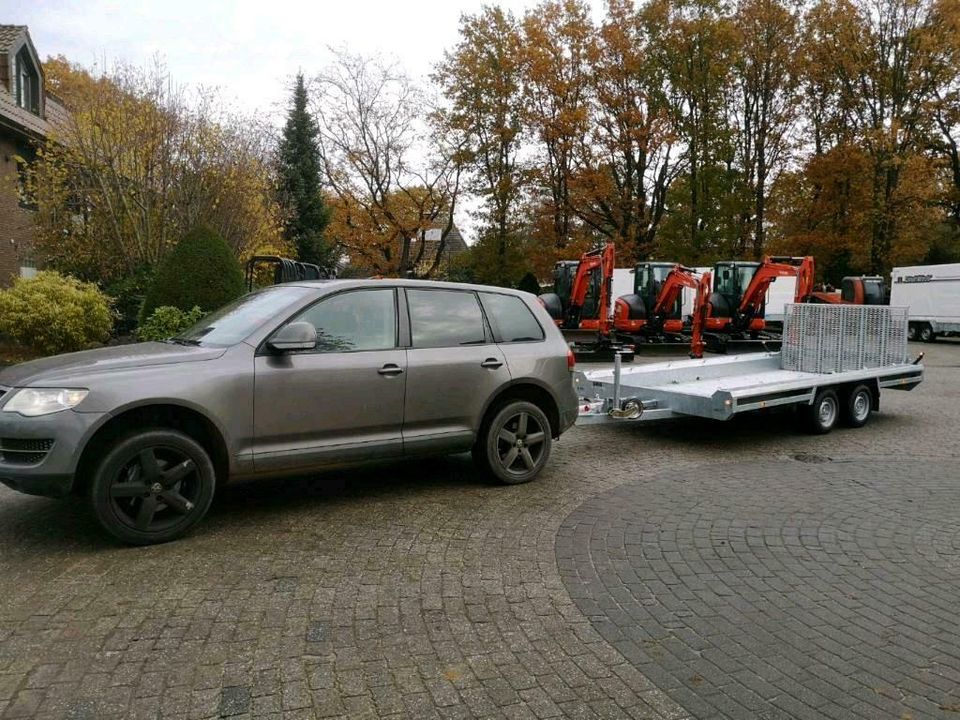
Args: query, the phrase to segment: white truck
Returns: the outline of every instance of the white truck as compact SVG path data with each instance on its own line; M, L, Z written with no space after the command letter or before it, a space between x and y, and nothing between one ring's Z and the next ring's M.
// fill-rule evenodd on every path
M890 303L891 307L908 307L908 336L910 340L933 341L940 335L960 334L960 263L935 265L902 267L892 269Z

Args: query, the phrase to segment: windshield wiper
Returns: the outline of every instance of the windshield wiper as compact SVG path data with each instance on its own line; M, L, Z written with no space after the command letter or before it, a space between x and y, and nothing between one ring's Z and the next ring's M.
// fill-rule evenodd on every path
M164 341L169 343L186 346L199 346L201 343L201 341L197 339L193 339L178 337L172 337Z

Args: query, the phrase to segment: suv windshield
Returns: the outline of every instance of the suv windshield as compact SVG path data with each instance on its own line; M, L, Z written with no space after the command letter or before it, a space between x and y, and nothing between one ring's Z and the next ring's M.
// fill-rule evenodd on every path
M273 286L248 294L206 316L199 323L170 340L183 344L189 344L224 347L236 344L247 337L265 322L273 318L284 308L312 292L309 288L298 286Z

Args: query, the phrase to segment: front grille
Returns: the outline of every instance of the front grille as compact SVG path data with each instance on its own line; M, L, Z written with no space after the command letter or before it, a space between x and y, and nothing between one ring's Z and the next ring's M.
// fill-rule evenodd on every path
M54 439L0 438L0 458L4 463L19 465L32 465L41 462L47 455L54 445Z

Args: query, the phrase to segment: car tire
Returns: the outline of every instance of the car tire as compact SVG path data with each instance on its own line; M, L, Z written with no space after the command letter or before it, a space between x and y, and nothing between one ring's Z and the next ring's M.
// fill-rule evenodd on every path
M549 457L552 445L551 428L548 418L541 408L529 401L515 400L499 406L490 412L482 426L473 453L474 459L482 470L500 482L506 484L519 484L528 482L536 477L545 465Z
M924 323L924 324L920 326L918 333L918 338L921 342L928 343L934 342L936 339L936 334L929 324Z
M836 392L830 388L825 388L817 392L814 401L811 405L801 407L801 416L805 431L813 434L828 434L836 424L841 412L841 406Z
M173 430L149 429L122 436L109 446L93 472L89 497L94 513L102 528L126 544L145 545L167 542L180 537L204 517L212 502L216 484L216 474L212 461L203 447L189 436Z
M844 397L842 417L843 424L848 427L857 428L863 427L869 420L873 405L873 392L869 385L861 383L852 388Z

